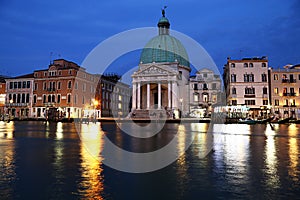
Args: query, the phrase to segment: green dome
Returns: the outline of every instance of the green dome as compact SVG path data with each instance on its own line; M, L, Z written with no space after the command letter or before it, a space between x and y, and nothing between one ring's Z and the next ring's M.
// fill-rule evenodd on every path
M151 39L146 45L142 51L140 61L144 64L156 62L156 63L169 62L179 62L179 64L186 67L190 67L187 53L184 47L178 39L167 34L165 35L159 35ZM163 19L165 18L161 18L161 20Z

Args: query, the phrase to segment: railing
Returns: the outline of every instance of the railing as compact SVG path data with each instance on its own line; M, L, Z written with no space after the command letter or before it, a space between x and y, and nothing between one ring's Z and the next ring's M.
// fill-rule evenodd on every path
M47 91L53 92L57 89L54 88L47 88Z
M5 103L6 107L14 107L12 106L20 107L24 107L29 106L29 103L6 103L6 105Z
M296 93L292 92L293 93L283 93L283 96L296 96Z
M245 94L244 97L247 98L255 98L255 94Z
M282 79L282 83L296 83L296 79Z

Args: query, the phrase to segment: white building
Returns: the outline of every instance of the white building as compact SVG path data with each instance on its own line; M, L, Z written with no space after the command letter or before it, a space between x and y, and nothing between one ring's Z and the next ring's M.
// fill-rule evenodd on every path
M266 112L265 108L270 104L269 84L268 65L268 61L266 57L262 57L260 58L246 58L239 60L233 60L229 58L227 59L227 63L224 68L224 84L226 92L227 100L227 105L245 105L250 108L249 113L254 118L258 117L262 117Z
M220 98L221 92L221 81L220 76L215 74L212 70L206 69L205 68L198 71L195 76L190 77L190 83L189 81L190 87L190 93L189 91L190 97L190 114L196 117L202 117L209 116L212 110L212 105L220 101L221 97Z
M32 117L32 109L33 87L33 80L34 82L33 74L28 74L22 76L6 79L5 78L6 84L6 97L5 106L6 112L10 117L22 119Z

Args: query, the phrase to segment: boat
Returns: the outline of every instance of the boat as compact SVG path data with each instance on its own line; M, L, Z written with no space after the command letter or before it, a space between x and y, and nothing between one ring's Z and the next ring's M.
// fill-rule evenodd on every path
M267 119L257 120L256 120L258 124L266 124L272 121L274 119L270 118L265 118Z
M258 121L251 118L247 118L245 119L239 119L238 123L241 124L256 124L257 122Z
M290 117L288 118L280 119L276 122L279 124L289 123L290 120L294 118Z

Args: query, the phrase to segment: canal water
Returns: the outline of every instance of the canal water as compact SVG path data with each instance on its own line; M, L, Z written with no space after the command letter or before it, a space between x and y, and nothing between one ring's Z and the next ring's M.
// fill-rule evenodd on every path
M116 123L98 123L82 124L79 128L73 123L17 122L0 122L0 199L300 199L300 125L291 124L273 125L273 126L261 124L254 125L238 124L215 125L211 130L208 124L200 123L166 124L158 134L148 138L142 138L132 137L126 133ZM108 138L113 143L124 150L140 153L151 152L162 148L171 142L177 134L177 151L182 153L180 157L169 165L158 170L146 173L130 173L120 171L106 165L102 152L107 142L104 137ZM191 138L192 143L187 147L186 138Z

